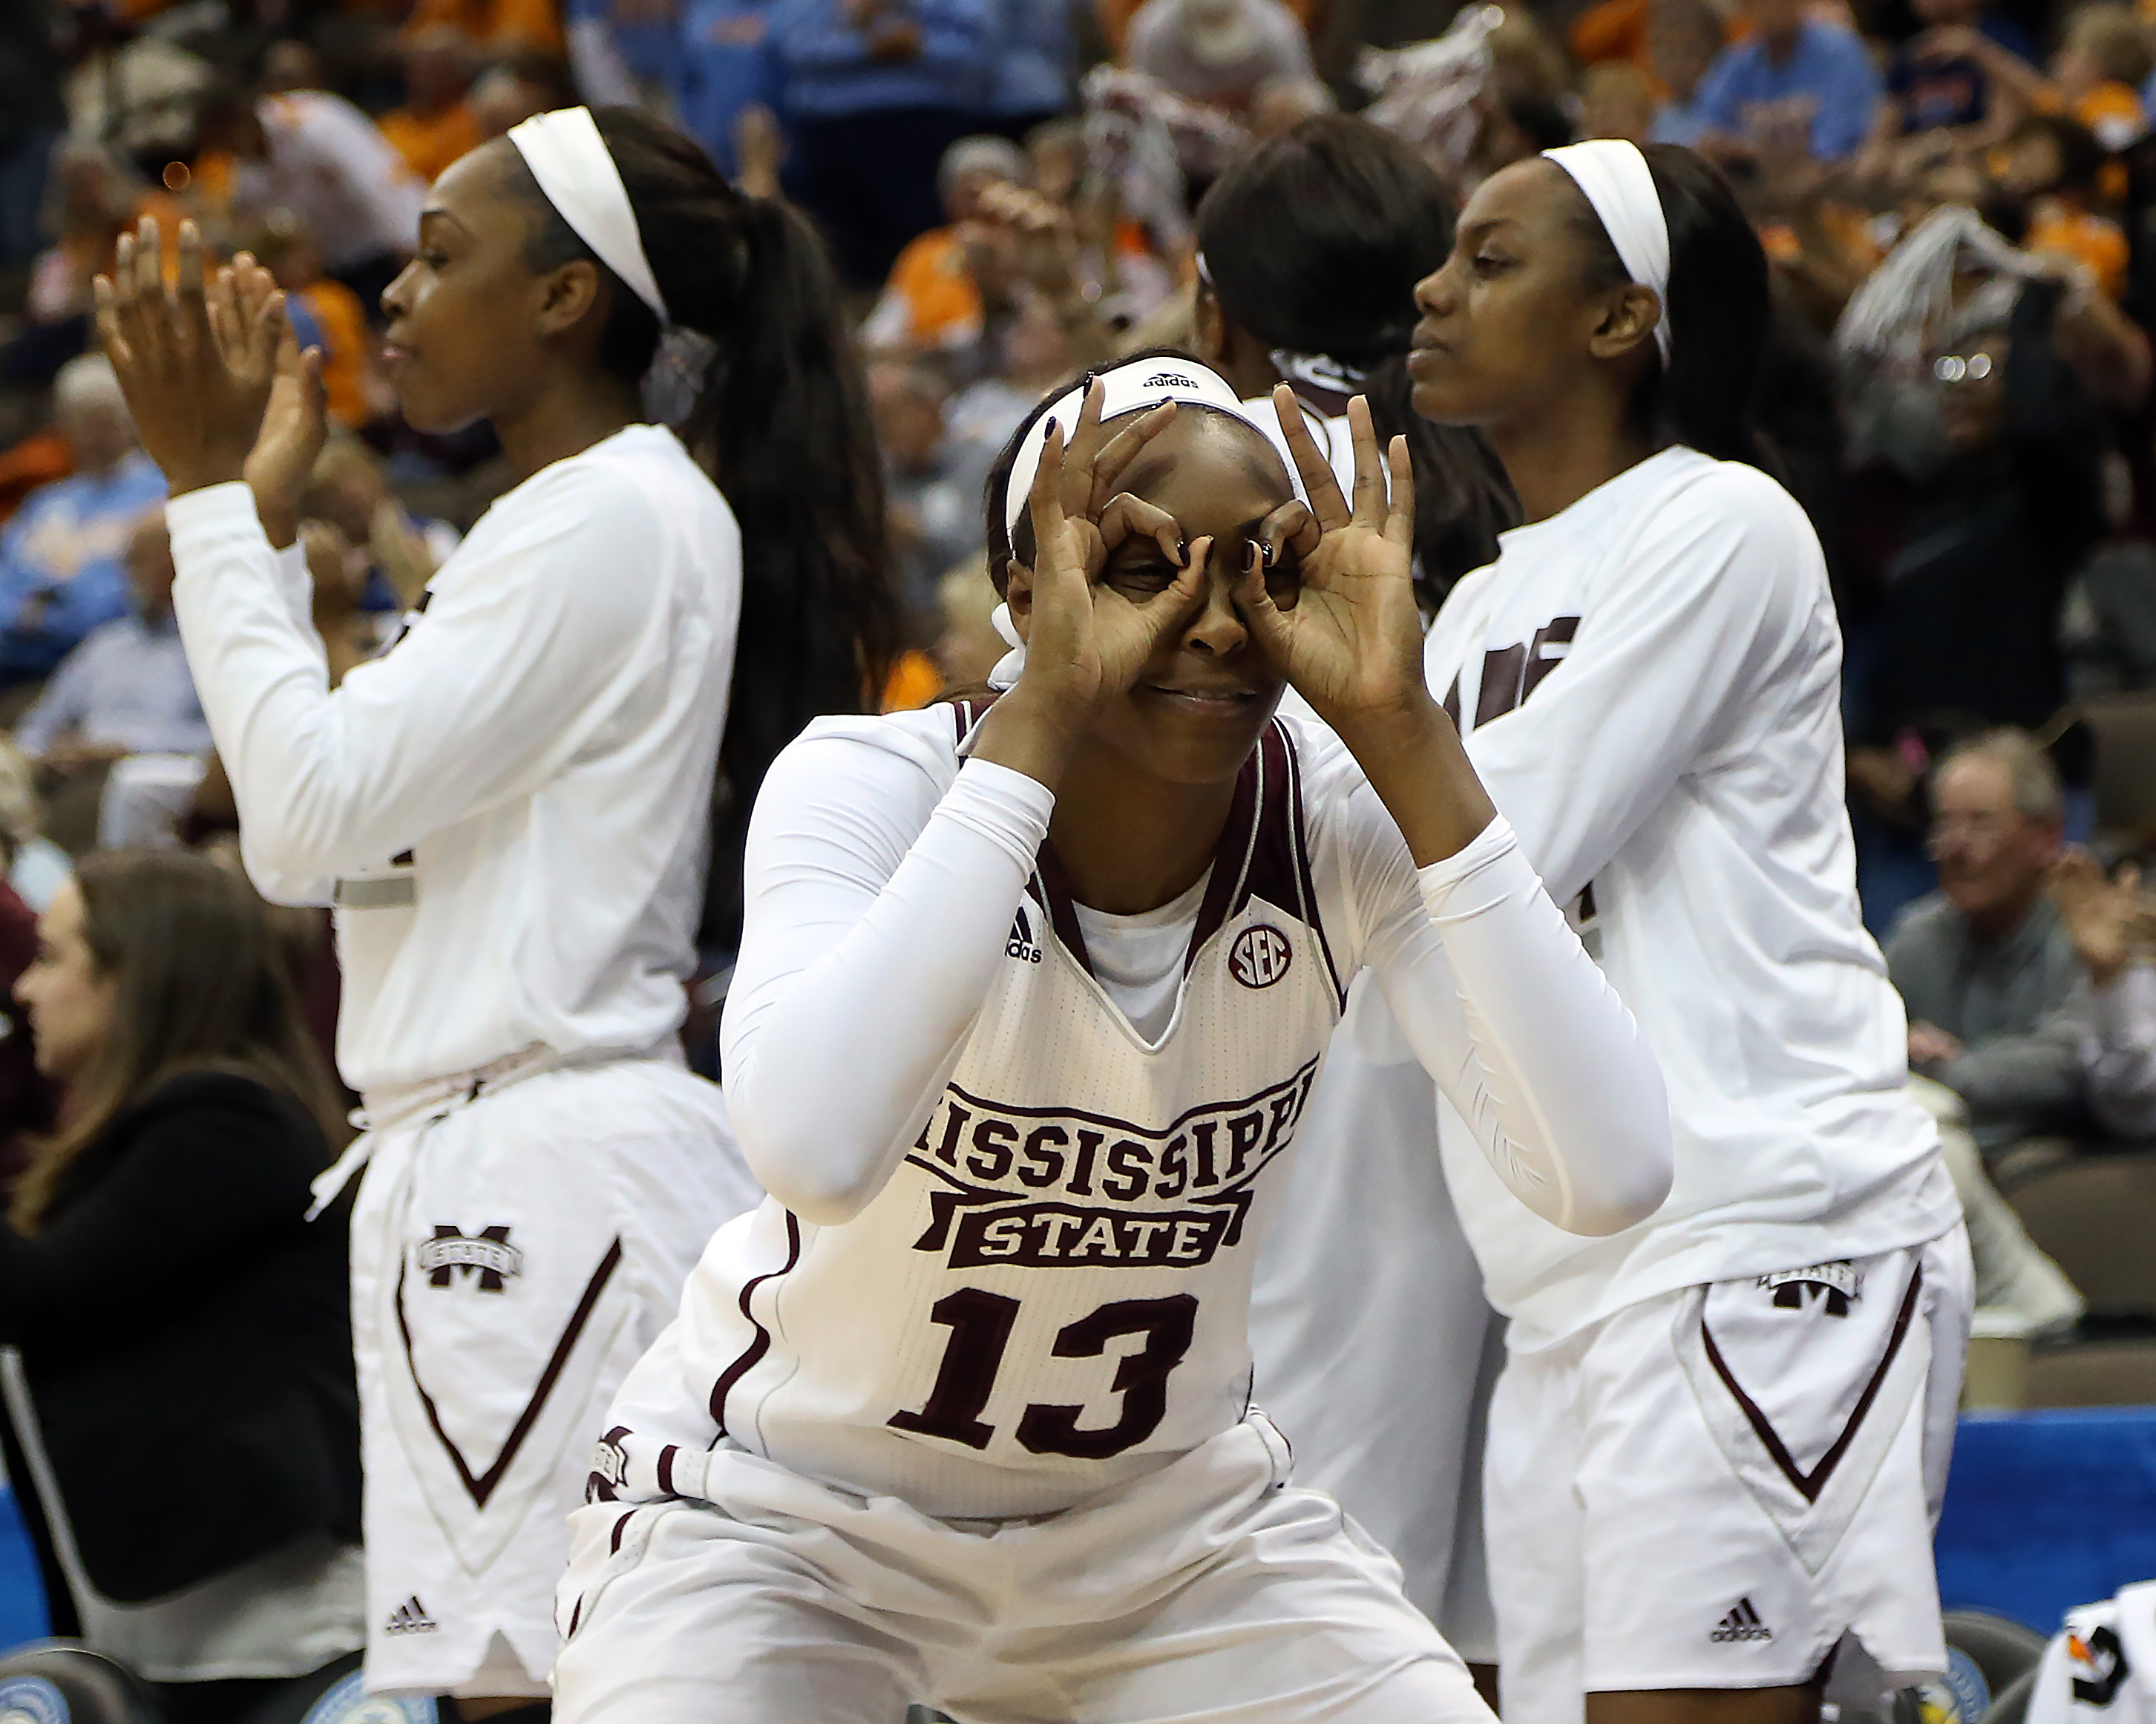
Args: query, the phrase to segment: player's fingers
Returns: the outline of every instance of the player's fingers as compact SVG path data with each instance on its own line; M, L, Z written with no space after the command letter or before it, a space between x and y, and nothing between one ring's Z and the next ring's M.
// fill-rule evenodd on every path
M1092 495L1094 464L1101 447L1101 418L1105 399L1105 384L1089 375L1081 407L1062 459L1060 496L1063 512L1067 517L1090 514Z
M219 357L228 363L241 346L243 326L239 313L238 293L234 269L228 265L217 269L206 283L206 305L209 330Z
M162 239L159 225L154 217L145 217L138 225L131 256L134 295L138 310L156 325L159 336L169 335L169 320L164 316L167 302L163 270Z
M274 279L266 269L262 268L251 253L243 252L235 254L234 264L237 302L243 323L250 325L275 286Z
M259 316L254 319L248 332L247 364L251 375L265 381L272 375L285 321L285 300L283 293L274 293L267 298Z
M1288 645L1291 624L1274 602L1266 585L1266 567L1259 545L1253 541L1247 550L1245 564L1235 587L1235 600L1245 627L1265 657L1277 668L1284 670L1289 658Z
M1315 520L1306 505L1296 498L1278 506L1262 522L1255 537L1264 567L1269 570L1291 552L1298 558L1308 558L1317 549L1322 536Z
M141 235L135 233L123 233L117 242L112 286L116 319L126 342L140 366L154 367L163 356L161 336L162 287L156 300L145 299L140 262L146 249Z
M1143 449L1173 421L1178 408L1172 400L1158 405L1115 434L1102 448L1093 463L1094 481L1090 501L1096 505L1104 505L1115 492L1124 471Z
M198 225L190 219L181 222L177 234L178 283L176 305L176 331L182 350L193 354L214 351L214 338L208 316L204 249Z
M1389 478L1389 500L1384 522L1384 537L1402 552L1412 553L1415 515L1414 484L1411 456L1405 435L1395 435L1388 447L1387 459Z
M1379 448L1367 398L1358 394L1349 400L1347 413L1354 459L1353 524L1376 532L1383 530L1387 518L1383 459Z
M1045 581L1045 566L1048 564L1053 548L1059 544L1067 518L1061 500L1065 450L1060 428L1052 418L1045 426L1045 437L1028 499L1028 508L1034 531L1036 589Z
M1162 591L1136 604L1145 626L1148 655L1162 639L1186 623L1203 603L1207 562L1213 541L1209 536L1192 542L1174 580Z
M323 370L326 357L321 347L310 346L300 356L300 371L305 408L310 423L319 426L326 416L326 392ZM287 339L290 339L289 318L283 322Z
M1170 564L1182 569L1186 562L1179 525L1172 515L1153 505L1122 492L1111 499L1100 515L1100 528L1104 546L1111 552L1126 539L1135 536L1153 540Z
M112 281L101 273L93 279L92 290L100 347L115 367L124 386L134 366L134 356L121 328L120 311Z
M1276 387L1272 398L1276 413L1312 513L1322 529L1330 531L1350 523L1351 512L1328 460L1318 449L1305 421L1301 407L1292 390L1284 383Z

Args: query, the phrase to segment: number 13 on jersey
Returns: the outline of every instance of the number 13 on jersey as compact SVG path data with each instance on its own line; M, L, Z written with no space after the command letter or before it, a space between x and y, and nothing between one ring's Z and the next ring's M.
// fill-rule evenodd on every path
M1058 1358L1101 1357L1117 1338L1141 1336L1143 1345L1120 1357L1111 1386L1122 1398L1119 1415L1111 1425L1081 1426L1081 1405L1033 1403L1025 1407L1014 1434L1029 1452L1100 1460L1119 1455L1149 1438L1166 1414L1168 1378L1188 1352L1199 1306L1194 1296L1182 1296L1110 1301L1060 1330L1050 1351ZM988 1403L1021 1307L1018 1299L966 1287L946 1296L931 1309L932 1321L952 1330L932 1388L921 1409L898 1412L888 1419L889 1427L985 1449L996 1431L980 1417Z

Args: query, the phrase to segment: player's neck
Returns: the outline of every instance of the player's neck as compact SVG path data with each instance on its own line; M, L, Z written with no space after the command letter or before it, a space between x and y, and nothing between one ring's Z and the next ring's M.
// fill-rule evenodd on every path
M1537 413L1530 422L1489 428L1489 436L1521 501L1524 522L1532 523L1551 518L1655 452L1652 446L1626 425L1623 404L1594 400Z
M1096 746L1081 748L1072 760L1059 788L1049 836L1078 903L1111 914L1133 915L1159 908L1188 890L1206 871L1228 815L1236 785L1233 779L1217 784L1178 784L1133 770L1127 761Z
M495 414L492 423L519 483L554 463L583 452L643 418L634 391L608 381L598 382L583 377L562 379L537 390L513 412Z

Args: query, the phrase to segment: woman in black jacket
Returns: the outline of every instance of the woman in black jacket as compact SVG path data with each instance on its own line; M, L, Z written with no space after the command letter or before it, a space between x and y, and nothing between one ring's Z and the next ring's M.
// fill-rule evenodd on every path
M344 1135L324 1063L306 1030L264 908L239 875L193 854L109 853L90 857L41 919L38 955L16 989L34 1028L39 1067L65 1086L61 1121L25 1172L0 1239L0 1388L6 1391L8 1460L39 1547L58 1626L71 1605L83 1637L160 1684L175 1724L238 1716L275 1680L309 1673L362 1643L358 1447L346 1280L346 1212L336 1207L310 1221L311 1184Z

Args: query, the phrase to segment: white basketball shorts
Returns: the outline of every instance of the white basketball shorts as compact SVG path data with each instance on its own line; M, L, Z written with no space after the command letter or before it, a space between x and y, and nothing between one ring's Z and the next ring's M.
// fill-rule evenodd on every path
M675 1313L684 1280L712 1231L760 1198L733 1147L719 1090L678 1065L649 1058L540 1072L449 1111L376 1133L352 1223L354 1334L362 1403L368 1615L366 1679L370 1691L543 1696L557 1648L552 1595L568 1552L567 1512L580 1501L603 1415L630 1366Z
M1153 1473L1060 1513L1009 1522L937 1521L891 1496L865 1496L814 1481L738 1449L721 1449L710 1464L711 1501L591 1505L574 1516L574 1552L558 1606L566 1637L556 1676L557 1724L898 1724L910 1702L928 1702L963 1724L1494 1724L1457 1658L1400 1591L1398 1567L1354 1527L1330 1498L1289 1485L1286 1444L1259 1414Z
M1639 1301L1552 1348L1510 1357L1492 1400L1486 1460L1488 1552L1498 1626L1506 1724L1581 1724L1589 1691L1779 1687L1810 1681L1835 1654L1830 1696L1866 1701L1944 1669L1931 1542L1950 1454L1971 1304L1969 1255L1960 1227L1928 1244L1864 1259L1699 1286Z

